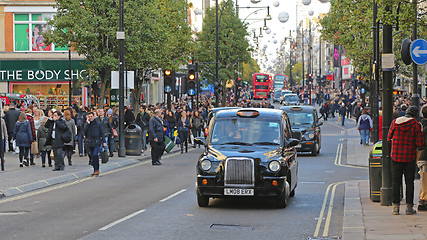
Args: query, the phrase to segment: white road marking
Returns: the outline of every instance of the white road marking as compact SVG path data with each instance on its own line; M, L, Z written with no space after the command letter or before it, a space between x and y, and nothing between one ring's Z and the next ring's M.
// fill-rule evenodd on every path
M160 202L164 202L182 193L186 191L188 189L183 189L179 191L159 201Z
M104 231L114 226L131 218L137 215L146 211L147 210L143 209L141 210L140 210L125 217L118 220L103 227L98 230L103 231Z

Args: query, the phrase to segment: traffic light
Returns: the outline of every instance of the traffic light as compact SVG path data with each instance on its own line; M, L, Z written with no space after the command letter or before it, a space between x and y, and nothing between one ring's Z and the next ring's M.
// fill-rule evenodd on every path
M174 75L172 70L167 69L163 71L164 75L164 92L167 93L171 93L173 90L175 85L173 79L174 81Z
M187 70L188 68L187 81L187 91L188 95L193 96L195 95L196 91L196 66L193 64L189 64Z
M308 73L310 74L307 74L307 80L309 85L311 85L313 81L312 77L312 73Z

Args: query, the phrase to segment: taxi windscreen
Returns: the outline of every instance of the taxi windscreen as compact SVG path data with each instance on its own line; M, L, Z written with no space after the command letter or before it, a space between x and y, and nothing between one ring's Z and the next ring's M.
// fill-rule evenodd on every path
M258 118L239 118L237 119L216 119L213 128L210 140L211 145L224 145L228 144L237 145L280 145L281 134L280 127L280 122L275 120L262 119Z
M313 115L313 113L301 112L295 112L287 111L288 116L290 121L291 126L304 125L312 125L314 120Z
M299 97L296 95L285 95L285 101L299 101Z

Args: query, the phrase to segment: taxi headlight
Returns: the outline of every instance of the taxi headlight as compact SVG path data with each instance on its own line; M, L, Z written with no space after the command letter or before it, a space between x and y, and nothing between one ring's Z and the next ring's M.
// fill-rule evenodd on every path
M281 167L279 162L274 160L275 161L271 161L268 166L270 171L275 172L279 171Z
M202 170L206 171L210 170L212 166L212 162L210 160L204 159L206 160L202 160L200 164Z
M315 137L314 133L309 133L308 136L309 139L313 139Z

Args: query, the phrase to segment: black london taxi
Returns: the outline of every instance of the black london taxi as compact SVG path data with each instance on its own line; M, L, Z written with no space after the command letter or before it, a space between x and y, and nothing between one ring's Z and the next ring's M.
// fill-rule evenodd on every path
M286 207L289 197L294 197L297 181L298 164L295 147L299 142L292 138L290 124L287 114L283 111L270 109L248 108L220 110L210 122L207 138L196 138L196 142L205 145L205 150L197 162L197 174L196 191L198 204L201 208L208 206L210 197L216 198L229 197L268 197L275 198L278 207Z
M311 155L316 156L319 154L321 147L321 130L320 126L324 124L319 121L317 110L311 106L284 106L280 108L280 109L286 112L289 118L292 130L292 137L300 141L296 148L298 152L311 152Z

